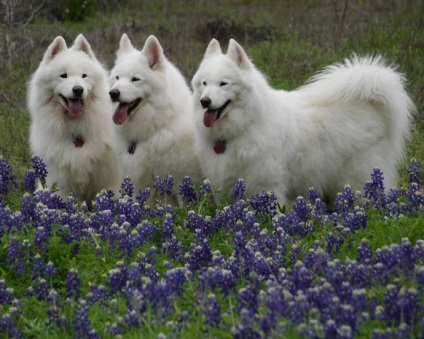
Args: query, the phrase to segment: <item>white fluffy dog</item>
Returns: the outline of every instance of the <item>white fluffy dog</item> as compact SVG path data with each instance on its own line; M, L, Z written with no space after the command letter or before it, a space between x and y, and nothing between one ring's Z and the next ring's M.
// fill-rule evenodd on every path
M245 179L248 196L264 190L273 190L282 204L290 205L297 196L306 194L311 186L332 203L336 194L347 184L360 191L375 166L384 172L385 188L397 185L397 166L402 157L406 139L409 135L414 106L403 87L405 79L392 68L385 65L381 57L351 58L343 63L331 66L315 76L305 86L290 92L271 88L264 77L255 67L236 40L230 39L227 54L223 54L217 40L213 39L208 46L202 62L192 81L194 93L195 117L200 136L198 149L204 173L212 183L229 192L238 178Z
M90 204L98 192L103 188L109 188L118 191L120 182L120 176L112 146L113 124L111 120L112 108L108 94L108 86L107 73L95 57L89 44L83 35L79 35L71 48L67 48L65 40L60 36L56 37L47 49L39 66L29 82L27 106L31 115L30 144L32 152L42 158L46 164L48 173L47 178L47 186L57 184L60 195L65 198L72 192L77 193L81 199Z
M116 128L118 142L116 147L123 170L123 175L131 178L137 190L147 187L152 187L156 176L164 177L171 174L174 179L174 189L171 203L179 202L178 188L184 176L190 176L196 183L202 179L200 164L194 148L196 137L196 130L193 119L191 92L184 78L175 66L168 61L158 40L153 35L147 38L141 51L135 49L127 35L123 33L117 53L117 60L110 77L111 89L109 93L112 99L117 105L113 118Z

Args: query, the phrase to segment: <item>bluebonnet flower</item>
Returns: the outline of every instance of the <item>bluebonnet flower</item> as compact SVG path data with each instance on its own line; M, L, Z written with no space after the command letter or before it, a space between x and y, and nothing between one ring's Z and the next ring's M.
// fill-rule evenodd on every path
M341 192L336 195L336 198L334 204L334 208L337 213L342 216L344 216L353 211L355 202L355 194L351 187L348 185L346 185Z
M122 196L126 195L130 197L132 197L134 192L134 185L131 180L130 177L126 176L123 181L121 185L121 194Z
M57 270L54 264L50 261L46 264L45 268L45 272L46 276L51 277L55 276L57 274Z
M256 330L253 325L254 323L252 317L250 313L247 309L241 309L240 314L240 321L238 325L234 328L232 330L234 339L255 338L260 338L260 335Z
M15 178L12 174L12 170L10 165L8 161L2 157L0 155L0 196L8 194L12 188L16 188L17 186Z
M36 190L36 180L37 176L35 171L33 170L28 170L25 177L24 182L24 188L27 192L32 193Z
M297 215L301 221L305 221L307 218L309 214L309 212L310 206L309 208L303 197L297 197L295 201L295 203L293 207L293 211L296 212Z
M183 178L183 179L180 186L179 193L180 194L183 201L186 205L196 201L197 199L193 181L190 177L187 176Z
M34 256L33 261L33 267L31 277L34 280L39 277L44 277L45 273L45 267L46 265L44 261L41 256L38 253Z
M37 295L38 300L42 301L47 299L49 291L51 288L50 284L44 279L42 278L38 278L37 283L35 290L35 291L38 296Z
M204 288L208 288L213 289L219 288L224 294L224 295L228 295L235 287L236 283L236 278L232 272L232 271L224 268L220 268L211 266L213 267L209 267L200 274L200 280L204 286Z
M151 192L150 188L147 187L146 189L140 190L136 197L136 199L142 207L148 200L149 200L151 196Z
M115 203L113 197L114 199L114 194L112 191L108 190L103 190L97 194L93 206L93 211L97 212L100 211L114 211Z
M190 253L187 259L188 265L189 263L190 270L195 271L199 269L208 265L212 259L212 252L207 239L203 237L203 241L201 240L192 243L191 246Z
M172 259L176 259L177 260L181 258L183 254L184 248L184 246L182 242L178 240L176 236L172 234L172 237L168 240L164 241L162 244L162 253L165 253L169 255Z
M37 178L43 183L45 182L48 173L46 167L46 166L43 160L38 156L32 156L32 160L31 158L32 163L33 171L34 169Z
M206 297L204 303L205 304L203 308L204 310L205 318L205 322L207 325L216 326L222 321L221 314L221 308L217 298L216 297L213 293L209 293Z
M200 186L198 194L198 201L201 201L203 197L204 197L212 191L212 189L210 183L208 179L205 179Z
M0 304L4 304L6 303L10 305L12 304L13 298L13 289L7 288L6 284L4 279L1 279L0 282Z
M234 200L235 201L245 199L245 195L246 189L244 181L242 178L239 178L235 183L233 188L232 197Z
M74 332L75 330L74 336L77 338L95 338L99 336L94 332L91 331L91 325L90 321L88 317L88 313L89 309L86 300L83 299L78 302L77 307L76 314L74 320Z
M66 279L67 297L74 300L78 299L81 293L80 290L81 284L81 280L79 276L78 271L75 269L70 269L68 272Z
M109 331L110 335L112 336L116 336L121 335L123 334L123 330L121 326L117 323L115 322L110 326Z
M11 338L23 338L22 334L19 331L16 327L16 324L10 313L4 313L0 319L0 333L4 333L6 337Z
M48 231L43 227L41 226L39 226L35 232L35 238L34 243L36 247L40 250L45 251L47 248L47 241L49 237Z
M98 285L91 285L90 290L87 294L86 302L90 305L92 305L97 302L100 301L105 301L107 298L107 292L105 286L101 285L97 286Z
M358 261L365 263L369 262L372 258L372 250L368 240L367 239L363 239L360 243L357 249L357 253Z
M273 216L273 215L277 214L277 210L278 206L277 198L273 192L261 192L251 197L251 205L254 211L259 214L265 216L269 215Z
M310 271L303 263L303 262L298 261L293 268L292 271L291 279L292 283L292 293L293 293L298 290L303 290L304 292L307 288L311 287L313 279Z
M23 248L22 244L16 237L12 237L8 246L7 245L8 261L9 265L13 267L16 271L17 273L22 274L26 272L27 266L26 257L27 257L26 253Z
M422 308L417 291L416 289L412 288L401 288L398 295L398 303L400 312L402 316L401 320L407 324L412 325L418 322L419 313Z
M371 181L366 181L364 188L364 197L369 200L371 205L379 210L384 210L386 203L386 198L384 185L384 181L383 172L379 168L375 168L371 174Z
M127 279L126 277L126 273L123 269L119 268L115 268L108 271L108 281L110 288L110 295L113 295L122 290L122 289L125 285Z
M168 196L172 195L172 191L174 183L173 184L173 179L172 175L168 175L167 177L162 179L161 177L157 176L154 179L154 183L153 187L159 196L163 196L167 195Z
M183 289L183 284L188 281L187 277L191 275L190 274L186 268L172 268L174 269L169 269L165 274L165 281L167 289L167 293L171 294L182 295Z
M421 176L420 170L420 166L417 160L413 158L412 160L411 158L410 164L408 169L409 179L408 177L410 185L412 183L413 183L417 184L419 188L421 185L420 175Z

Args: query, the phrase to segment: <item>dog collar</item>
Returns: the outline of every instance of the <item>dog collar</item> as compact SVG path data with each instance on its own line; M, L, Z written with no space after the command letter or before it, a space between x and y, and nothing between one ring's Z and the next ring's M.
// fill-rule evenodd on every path
M217 140L219 141L216 141L214 146L214 150L216 154L221 154L225 152L226 148L226 141L221 140Z
M76 148L77 147L83 147L83 146L85 142L81 137L75 137L73 141L73 142Z
M134 142L132 142L129 146L127 150L129 154L134 154L137 144Z

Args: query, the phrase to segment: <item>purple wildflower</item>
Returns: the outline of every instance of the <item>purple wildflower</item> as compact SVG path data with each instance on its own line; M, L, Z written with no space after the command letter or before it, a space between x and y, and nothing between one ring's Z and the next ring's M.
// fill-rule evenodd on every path
M154 178L154 183L153 187L159 196L163 196L167 195L168 196L172 195L172 191L174 183L173 184L173 179L172 175L168 175L166 178L162 179L161 177L157 176Z
M253 209L255 212L264 216L270 215L272 216L276 214L277 212L278 205L277 198L273 192L265 192L265 191L252 196L251 201L251 205Z
M200 200L212 191L212 189L210 183L208 179L205 179L200 186L198 194L198 201L202 201Z
M11 304L12 304L13 298L13 289L7 288L6 284L4 279L1 279L0 282L0 304L6 304L4 303Z
M416 183L420 188L421 184L420 177L421 175L420 170L420 166L417 160L415 159L411 159L410 164L408 169L409 177L409 183Z
M131 180L130 177L126 176L123 181L121 185L121 195L123 196L128 195L126 196L132 197L134 192L134 185Z
M187 177L184 177L180 186L179 193L185 205L189 204L196 201L196 192L194 188L194 184L193 181L190 177L186 176Z
M68 298L76 300L80 295L81 280L80 280L78 272L76 269L70 269L68 272L66 279L67 296Z
M78 302L77 307L76 314L74 320L74 330L75 332L74 337L79 338L93 338L93 333L91 333L91 325L90 321L88 317L88 312L89 308L87 304L86 300L83 299Z
M222 319L221 316L221 308L217 298L216 297L213 293L209 293L206 298L204 308L205 318L205 322L207 325L216 326L220 323Z
M384 181L383 172L379 168L375 168L371 174L371 181L367 181L364 188L364 197L369 200L370 204L374 207L380 210L384 209L386 205L386 198L385 194Z
M48 173L44 161L38 156L33 156L31 160L32 162L32 166L35 172L37 178L40 179L41 182L44 183Z
M5 195L9 193L11 189L12 188L16 188L17 186L15 179L15 178L12 174L12 170L10 165L8 161L2 157L0 155L0 195Z
M10 313L4 313L1 318L0 321L0 333L2 333L8 338L23 338L22 334L19 331L16 327L16 326L15 322Z
M232 195L232 199L233 197L234 201L245 199L245 195L246 189L244 181L242 178L239 178L234 185Z
M32 193L36 190L36 178L37 178L36 174L34 170L29 170L26 174L24 181L24 188L27 192Z

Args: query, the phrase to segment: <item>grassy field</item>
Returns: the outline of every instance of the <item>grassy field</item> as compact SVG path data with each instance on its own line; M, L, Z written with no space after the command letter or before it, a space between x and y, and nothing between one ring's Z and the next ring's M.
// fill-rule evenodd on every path
M71 0L57 4L48 1L32 18L29 4L37 5L37 1L15 0L14 21L8 23L4 3L1 11L0 108L0 154L9 161L18 185L16 189L6 180L4 163L0 162L2 178L0 194L0 336L41 338L122 336L132 338L183 337L224 337L253 338L257 337L364 338L410 338L424 335L424 256L423 199L419 179L409 180L410 159L415 157L414 167L424 163L424 120L421 116L424 106L424 1L396 0L249 1L236 0L220 1L83 1ZM82 32L99 58L108 68L112 67L121 34L127 33L136 47L141 48L149 34L155 34L169 57L190 81L211 38L216 37L224 47L234 37L246 50L256 66L264 72L273 86L289 90L296 88L321 68L352 55L381 54L396 65L408 80L407 88L418 109L412 136L400 170L402 191L384 197L376 182L365 192L366 200L355 200L346 189L333 214L325 214L316 199L299 200L293 211L277 217L272 196L258 196L249 201L229 198L219 206L211 205L207 194L190 203L183 209L166 206L143 206L143 196L134 197L128 189L114 201L104 191L90 212L85 205L59 202L47 192L23 194L22 182L31 163L28 141L29 116L26 109L26 82L37 67L46 48L57 35L62 35L69 44Z

